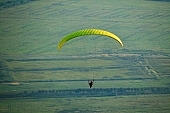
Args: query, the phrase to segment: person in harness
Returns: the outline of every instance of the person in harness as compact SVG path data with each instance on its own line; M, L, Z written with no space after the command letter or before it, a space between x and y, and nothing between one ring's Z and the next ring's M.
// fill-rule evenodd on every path
M88 83L91 89L92 85L93 87L94 80L95 79L91 80L88 80Z

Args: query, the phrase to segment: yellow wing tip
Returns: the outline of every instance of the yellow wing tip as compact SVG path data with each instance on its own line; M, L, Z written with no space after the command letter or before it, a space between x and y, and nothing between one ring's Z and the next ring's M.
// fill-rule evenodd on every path
M123 47L123 44L121 40L117 41L119 42L122 47Z
M60 48L62 47L58 46L58 50L62 49Z

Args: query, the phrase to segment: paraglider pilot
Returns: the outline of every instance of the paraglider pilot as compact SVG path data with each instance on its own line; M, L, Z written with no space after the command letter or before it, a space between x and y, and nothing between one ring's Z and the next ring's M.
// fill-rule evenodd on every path
M90 81L88 79L88 83L90 87L91 88L94 82L94 79Z

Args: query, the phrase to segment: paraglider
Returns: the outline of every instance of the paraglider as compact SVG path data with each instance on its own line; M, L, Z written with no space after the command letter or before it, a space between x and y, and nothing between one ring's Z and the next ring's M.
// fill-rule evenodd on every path
M59 42L58 46L58 50L60 50L63 45L68 41L75 38L82 36L89 35L100 35L109 37L115 40L120 43L120 44L123 48L123 44L120 38L114 34L108 31L97 29L82 29L84 30L79 30L67 35L68 36L66 36ZM93 86L94 80L95 79L89 81L88 79L89 88L90 87L91 88Z
M123 44L119 37L112 33L104 30L96 29L85 29L83 30L79 30L72 33L66 36L59 42L58 46L58 50L60 50L63 45L68 41L72 39L76 38L80 36L89 35L101 35L109 37L113 39L114 39L119 42L122 47L123 47Z
M88 83L90 88L93 86L94 80L94 79L90 81L88 79Z

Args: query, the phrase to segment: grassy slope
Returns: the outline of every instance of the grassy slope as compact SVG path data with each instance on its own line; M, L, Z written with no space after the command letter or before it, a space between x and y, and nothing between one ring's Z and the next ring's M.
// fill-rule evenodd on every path
M96 97L90 98L92 97L80 98L55 98L35 99L16 99L2 100L0 104L0 106L4 107L0 109L2 112L6 112L21 113L25 112L30 113L34 112L38 113L47 112L51 113L60 112L82 112L86 113L101 112L101 113L105 112L110 113L117 112L122 113L126 112L130 113L145 112L151 113L149 112L160 113L169 113L170 108L169 107L169 102L170 96L168 95L158 95L160 96L154 95L151 95L147 96L136 96L108 97Z
M159 54L161 50L165 55L169 57L169 15L168 17L169 6L163 2L137 1L129 2L107 1L101 3L93 1L91 6L88 1L75 2L77 1L65 1L59 2L51 1L47 2L42 0L40 1L36 1L25 5L21 5L1 10L1 42L1 57L9 57L12 59L30 59L39 58L41 59L54 57L58 58L77 55L78 56L89 54L95 55L102 54L115 54L113 53L122 54L130 54L132 53L140 55L144 55L150 53L146 51L154 51L150 54ZM125 46L123 49L119 47L118 43L107 38L96 36L87 36L87 37L71 41L62 48L61 51L57 51L56 48L57 44L62 37L69 33L78 29L82 29L85 28L96 28L105 29L115 33L123 40ZM82 58L80 63L75 63L74 61L64 62L58 60L46 62L26 62L8 62L9 68L26 68L24 69L33 68L47 68L71 66L76 68L83 65L85 67L89 64L92 68L102 63L95 63L96 59L91 60L92 62L85 60ZM16 73L10 72L15 81L16 80L34 79L44 79L43 76L47 75L46 79L56 78L61 78L60 75L64 77L71 73L59 74L61 73L43 73L43 74L27 72ZM103 67L110 66L111 64L117 66L124 66L124 62L128 63L129 68L131 66L142 65L137 62L131 64L131 59L123 60L118 60L114 58L109 58L109 64L102 64ZM126 72L130 70L126 68L122 71L126 73L115 73L120 75L128 77ZM77 75L86 75L81 72L76 74L76 77L67 78L65 79L78 78L80 77ZM104 76L113 76L108 71ZM152 4L149 8L147 4ZM86 74L91 76L91 72ZM70 75L75 76L74 72ZM144 72L144 76L148 76ZM136 73L135 71L130 74ZM139 6L136 6L137 2ZM114 8L111 4L114 4ZM103 70L104 72L108 70Z
M27 54L25 55L34 54L48 54L67 55L69 50L74 46L78 46L81 50L82 43L87 42L89 44L85 44L87 50L91 48L90 52L94 52L94 46L98 47L98 42L100 45L99 52L104 52L103 48L107 47L111 52L119 51L119 45L115 42L110 43L111 39L105 39L105 43L103 43L104 39L103 38L95 39L96 35L89 39L78 39L82 41L72 41L69 45L64 48L63 52L56 52L56 45L62 37L71 32L79 29L88 28L96 28L105 29L115 33L123 40L125 47L123 47L128 49L164 51L169 52L169 22L169 16L167 12L169 11L169 5L164 2L153 2L145 1L127 2L103 1L102 3L94 1L90 6L88 1L84 1L78 2L74 1L66 2L65 1L61 2L49 1L50 2L40 1L32 2L26 5L22 5L1 10L1 49L1 53L4 54L10 55ZM74 49L75 47L68 53L72 54L76 54L78 48ZM97 45L92 45L94 38ZM152 4L149 8L147 4ZM114 7L109 4L114 4ZM139 5L135 6L137 2ZM109 49L111 46L113 49Z
M125 2L109 0L105 1L89 0L84 1L68 0L57 1L53 0L48 1L44 0L39 0L26 4L9 7L0 10L0 57L3 63L2 72L5 76L12 76L6 79L20 82L20 85L8 85L0 84L0 88L2 93L6 92L45 89L67 89L86 88L86 82L80 81L80 85L78 87L76 82L60 82L28 83L24 81L38 80L85 80L91 78L99 79L122 78L160 78L157 80L142 80L114 81L106 82L98 81L94 84L96 88L105 87L155 87L169 87L169 76L170 72L169 67L170 61L169 57L170 53L170 40L169 36L170 26L170 18L169 11L170 7L169 2L158 2L138 0L130 0ZM104 29L113 32L121 38L124 44L122 49L117 42L107 38L96 36L88 36L83 38L79 38L69 42L59 51L57 51L57 44L64 36L73 31L86 28L95 28ZM132 106L128 106L130 102L131 98L128 98L125 110L136 112L141 110L139 106L144 106L148 107L147 111L157 110L152 100L147 106L149 96L145 98L144 104L134 103L140 110L135 111ZM9 100L4 100L7 104L1 105L1 111L9 109L15 110L11 107L20 101L29 101L35 105L37 100L11 100L14 104L9 105ZM70 108L62 108L65 104L64 102L59 109L55 107L57 104L49 106L48 109L52 109L57 111L73 109L75 106L71 104ZM164 100L162 96L152 99L160 99L160 108L158 111L164 110L166 112L168 104L163 104ZM95 106L102 106L100 111L107 112L107 110L103 108L103 104ZM70 69L56 71L56 68L68 68ZM59 103L61 101L53 99L48 103L52 104L55 100ZM86 99L82 99L86 105L90 102ZM41 102L44 100L40 100L41 106L46 106L48 105ZM89 54L93 58L86 59ZM79 104L79 102L73 99L74 103ZM112 104L106 98L105 102ZM64 99L60 99L67 103L68 101ZM94 106L89 108L96 108L95 111L98 108ZM83 108L88 109L89 105ZM123 103L124 103L124 100L119 100ZM78 59L73 60L76 56ZM120 107L123 105L118 105L116 106ZM4 77L0 80L3 81ZM22 109L16 109L17 111ZM43 112L46 109L42 109ZM116 99L115 101L120 101Z

